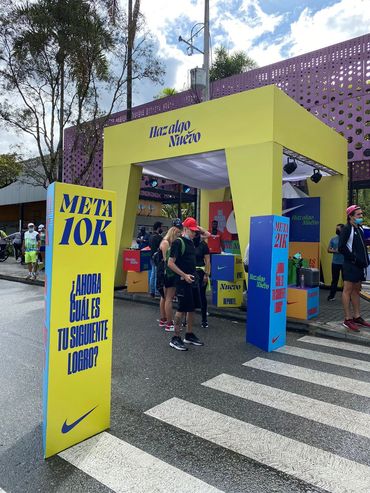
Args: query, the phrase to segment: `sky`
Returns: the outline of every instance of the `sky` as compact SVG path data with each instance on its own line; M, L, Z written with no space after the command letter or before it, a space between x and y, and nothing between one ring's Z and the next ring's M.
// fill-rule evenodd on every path
M210 0L210 26L212 50L222 44L231 52L243 50L256 61L260 67L350 39L368 33L370 24L370 0ZM180 91L189 87L189 72L191 68L202 65L202 55L188 56L185 44L178 42L179 35L188 40L192 27L197 23L203 22L204 14L204 0L141 0L141 8L157 49L158 56L162 58L166 71L164 79L164 87L172 87ZM160 91L162 87L141 81L134 85L134 105L142 104L152 100ZM30 140L8 133L0 128L0 153L10 152L12 145L22 142L23 150L32 155L33 144ZM197 39L197 45L202 48L202 35ZM127 4L126 0L121 0L123 6Z
M210 28L212 49L223 44L230 52L242 50L254 59L260 67L334 44L368 33L370 29L370 0L210 0ZM142 11L158 45L159 54L165 59L166 70L165 87L173 87L180 91L189 87L189 72L191 68L202 65L202 55L188 56L185 43L178 43L179 35L188 40L190 36L191 29L196 23L204 21L204 0L141 0ZM150 100L157 92L148 84L143 84L135 90L135 103L140 104ZM202 47L202 35L198 40L198 47Z

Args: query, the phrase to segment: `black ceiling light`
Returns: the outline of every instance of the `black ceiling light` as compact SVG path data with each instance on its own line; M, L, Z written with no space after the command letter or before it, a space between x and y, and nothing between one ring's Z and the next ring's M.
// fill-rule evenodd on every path
M319 169L314 169L314 171L311 177L310 178L314 183L318 183L321 180L322 176L322 175Z
M286 173L290 175L291 174L297 169L297 164L294 158L292 158L288 157L288 161L287 162L284 166L283 168Z

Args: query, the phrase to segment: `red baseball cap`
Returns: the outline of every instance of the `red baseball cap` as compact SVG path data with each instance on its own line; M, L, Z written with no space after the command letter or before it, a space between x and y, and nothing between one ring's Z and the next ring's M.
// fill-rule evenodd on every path
M346 210L347 217L351 215L354 211L361 209L362 208L357 205L353 205L349 206Z
M193 231L199 231L199 227L196 220L194 218L190 217L189 217L182 222L183 227L187 228Z

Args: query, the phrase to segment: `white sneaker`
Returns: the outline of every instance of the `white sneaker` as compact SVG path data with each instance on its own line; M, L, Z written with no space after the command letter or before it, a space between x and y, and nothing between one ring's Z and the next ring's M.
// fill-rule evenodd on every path
M26 277L26 279L31 279L33 275L31 274L33 273L28 273Z

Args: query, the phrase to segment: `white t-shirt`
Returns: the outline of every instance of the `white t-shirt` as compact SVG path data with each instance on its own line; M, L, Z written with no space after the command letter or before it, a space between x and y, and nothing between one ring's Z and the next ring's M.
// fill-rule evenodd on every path
M28 231L24 233L25 251L28 252L37 251L37 244L39 240L40 242L40 237L37 231L30 232Z

